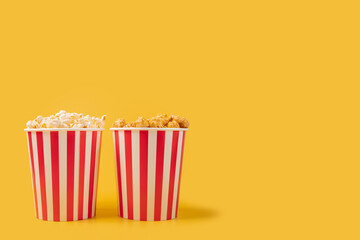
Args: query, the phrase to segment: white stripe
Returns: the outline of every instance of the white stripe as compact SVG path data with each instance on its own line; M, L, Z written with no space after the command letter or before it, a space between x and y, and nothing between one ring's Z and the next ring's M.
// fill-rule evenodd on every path
M139 139L139 131L135 130L132 130L132 160L133 191L133 214L134 220L140 220L140 173L139 144L140 144Z
M147 220L149 221L153 221L154 219L154 215L155 193L155 187L156 165L156 159L157 137L157 131L149 131L148 140L148 182L147 203Z
M119 131L119 139L120 157L121 175L122 194L123 206L123 216L124 218L128 218L127 198L126 176L125 161L125 146L124 131Z
M178 187L180 178L180 169L181 155L183 136L184 131L180 131L179 133L179 137L177 150L176 163L175 177L174 186L174 190L172 208L172 213L171 218L175 218L177 198L178 192Z
M115 131L113 131L113 141L114 151L115 167L116 182L117 188L116 187L117 192L117 196L118 210L118 214L120 217L120 205L119 192L118 179L119 177L117 171L118 167L117 163L116 146L115 135Z
M49 130L48 132L43 132L43 136L44 154L45 177L46 189L47 209L47 217L49 221L53 221L53 201L52 180L52 174L51 155L50 134Z
M79 156L80 152L80 131L75 131L75 137L74 162L74 217L73 215L74 220L78 220L78 207L79 189L79 164L80 160Z
M60 221L66 221L67 219L67 132L65 131L59 131L59 186L60 192L59 190L60 196Z
M163 181L162 190L161 211L161 220L166 220L167 216L168 195L169 189L169 181L170 171L171 155L172 145L173 131L166 131L165 136L165 142L164 163Z
M31 158L32 158L30 150L30 139L32 139L31 136L31 132L30 134L30 138L27 132L28 144L29 160L30 166L30 170L32 183L34 183L35 180L35 176L33 174L33 170L31 162ZM35 200L35 197L37 193L36 192L34 186L36 184L32 184L33 193L34 205L35 210L34 208L35 212L36 210L37 204ZM31 151L33 150L32 148ZM36 212L35 213L36 215Z
M32 138L33 148L33 154L35 175L36 191L38 206L38 215L39 219L43 219L42 214L41 196L40 187L40 182L39 169L38 156L37 145L36 132L32 132L31 134Z
M83 213L83 219L87 219L88 217L88 210L89 196L89 192L90 172L91 153L92 137L92 133L91 131L87 131L86 134L86 143L85 158L85 162L84 181L84 194Z
M96 201L97 190L98 176L99 167L100 153L100 143L101 141L100 136L101 132L99 131L98 130L97 135L96 149L95 162L94 176L93 197L92 214L91 216L93 217L95 215Z

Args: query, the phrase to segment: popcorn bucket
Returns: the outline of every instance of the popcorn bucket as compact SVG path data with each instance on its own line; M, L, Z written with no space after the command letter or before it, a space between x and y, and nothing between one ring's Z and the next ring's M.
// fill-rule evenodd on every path
M34 195L36 218L49 221L71 221L87 219L95 216L96 212L96 201L99 163L100 150L102 133L103 129L87 129L81 128L63 129L24 129L27 133L33 189Z
M119 216L127 219L146 221L156 221L173 219L177 217L178 209L180 182L184 146L185 132L189 129L179 128L110 128L113 132L116 171L118 191L118 212Z

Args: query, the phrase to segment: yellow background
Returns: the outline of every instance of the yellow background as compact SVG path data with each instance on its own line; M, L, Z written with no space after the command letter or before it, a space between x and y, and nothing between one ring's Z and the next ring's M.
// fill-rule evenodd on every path
M1 239L298 239L360 239L359 148L359 41L359 5L353 1L125 1L21 1L0 1L0 99L1 103L0 230ZM125 220L116 216L116 192L112 138L109 130L105 131L102 144L97 209L98 216L92 220L64 223L45 222L35 219L26 138L24 131L26 121L40 115L47 116L62 109L98 116L108 114L106 129L120 116L132 121L139 115L149 117L159 113L179 114L187 117L191 124L186 140L180 200L180 211L178 220L162 222L142 222Z

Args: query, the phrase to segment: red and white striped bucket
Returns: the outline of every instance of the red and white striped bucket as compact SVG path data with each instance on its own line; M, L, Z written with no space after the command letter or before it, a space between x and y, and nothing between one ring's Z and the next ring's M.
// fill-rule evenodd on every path
M111 128L113 134L118 192L118 214L122 217L128 219L147 221L156 221L173 219L177 217L178 209L180 182L185 135L187 129L141 128Z
M102 133L103 129L25 129L27 132L31 171L35 204L36 218L49 221L70 221L87 219L95 216L99 161Z

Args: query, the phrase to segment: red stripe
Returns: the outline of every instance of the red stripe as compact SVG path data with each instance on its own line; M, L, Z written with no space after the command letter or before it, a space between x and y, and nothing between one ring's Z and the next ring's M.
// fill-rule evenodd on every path
M28 139L30 155L31 168L32 176L33 189L34 193L35 205L36 217L39 218L38 213L38 204L37 200L36 185L34 166L33 152L33 148L32 141L31 132L28 132Z
M95 203L94 201L95 206L94 217L96 214L96 210L97 196L98 182L99 178L98 173L100 165L101 148L102 137L102 133L100 130L100 135L99 144L100 144L99 148L98 163L98 167L99 168L95 169L97 176L96 186L95 193Z
M124 130L125 136L125 151L126 169L127 189L128 210L128 219L133 219L133 190L132 171L132 148L131 143L132 145L131 136L131 132L130 130L126 130L125 132Z
M155 188L155 197L154 216L154 220L158 222L161 218L161 205L162 191L163 175L164 157L165 137L165 131L158 131L157 134L157 142L156 163L156 167Z
M178 213L179 198L180 186L180 182L182 170L183 156L184 152L184 148L185 134L187 132L183 131L183 135L182 148L181 156L180 169L179 178L178 187L177 200L175 212L175 218L177 217Z
M88 214L88 218L91 218L92 214L93 195L94 191L94 178L95 168L96 150L97 132L98 131L93 131L92 134L92 140L91 153L90 172L89 191L89 195Z
M52 175L52 179L53 199L53 217L54 221L60 221L60 203L59 196L60 198L59 189L59 141L58 132L56 131L51 131L50 133L51 147L51 155Z
M148 131L140 131L140 220L145 221L147 220L147 192L148 164Z
M43 133L41 132L36 132L37 141L38 155L39 168L40 184L41 195L42 209L42 214L43 220L47 220L47 211L46 192L45 173L44 159L43 142Z
M173 133L172 150L171 157L170 174L169 183L168 200L167 219L171 219L173 202L174 188L175 173L176 167L176 162L178 145L179 131L174 131Z
M78 219L81 220L83 219L83 210L84 190L84 180L85 160L86 140L86 131L81 131L80 134L80 154L79 173L79 189L78 208Z
M119 197L119 203L120 213L120 217L123 217L123 206L122 193L121 178L120 163L120 159L119 142L119 135L118 131L114 131L115 137L116 158L117 178L118 176L117 180Z
M67 134L67 218L68 222L73 220L74 202L74 164L75 144L75 131L68 131Z

